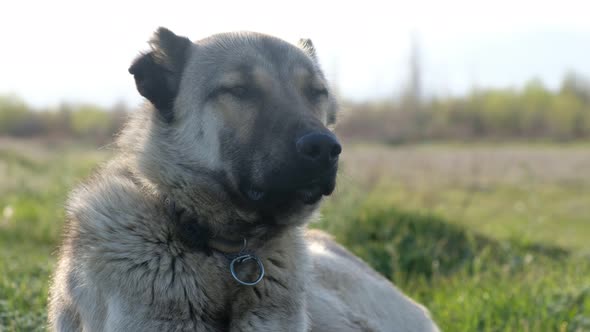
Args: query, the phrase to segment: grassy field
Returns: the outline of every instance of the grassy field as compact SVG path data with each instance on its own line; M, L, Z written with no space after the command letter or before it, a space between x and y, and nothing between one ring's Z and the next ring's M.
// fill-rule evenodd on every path
M336 193L324 205L323 218L311 226L329 230L337 239L395 282L399 288L428 307L444 331L590 331L590 148L586 145L485 146L437 145L391 147L360 145L347 145L344 149L341 175ZM48 280L55 263L55 252L63 219L63 203L69 189L109 155L108 149L87 149L74 145L56 145L0 139L0 331L31 331L44 329Z

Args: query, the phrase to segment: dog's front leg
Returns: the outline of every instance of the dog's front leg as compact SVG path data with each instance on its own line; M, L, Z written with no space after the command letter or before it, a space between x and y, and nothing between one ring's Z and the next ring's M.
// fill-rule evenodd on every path
M254 286L242 286L232 305L232 316L230 326L230 332L237 332L255 331L272 332L281 331L306 332L310 330L310 320L308 316L305 289L305 277L294 273L290 275L278 273L279 271L269 266L269 274L258 284Z
M255 276L264 275L259 283L252 286L242 285L237 287L233 297L231 306L230 331L235 332L257 331L270 332L284 331L305 332L311 330L307 307L307 296L306 291L311 269L299 228L284 233L258 250L264 254L260 259L260 267L256 270L255 265L250 264L250 269L246 268L248 265L238 266L238 273L241 269L244 274L242 280L255 280Z
M236 313L231 323L230 328L230 332L247 332L251 331L272 332L282 331L289 332L307 332L311 328L305 303L298 305L298 308L288 307L293 305L292 303L285 306L278 303L275 305L256 307L242 313Z

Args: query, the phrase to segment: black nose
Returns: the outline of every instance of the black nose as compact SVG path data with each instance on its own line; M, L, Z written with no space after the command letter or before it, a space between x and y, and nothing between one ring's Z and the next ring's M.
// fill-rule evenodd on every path
M342 150L341 146L335 136L331 134L321 133L310 133L299 138L296 142L296 147L297 151L302 158L308 162L320 165L332 166L337 161L338 157Z

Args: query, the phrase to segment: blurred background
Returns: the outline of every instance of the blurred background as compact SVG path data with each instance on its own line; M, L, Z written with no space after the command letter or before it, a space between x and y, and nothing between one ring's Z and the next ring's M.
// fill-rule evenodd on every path
M337 190L324 204L322 218L311 226L324 229L427 308L445 331L590 331L590 22L587 5L580 1L430 1L335 3L313 1L212 3L173 1L70 2L61 0L4 2L1 6L0 35L0 273L0 331L44 331L48 282L54 268L68 191L113 154L112 141L127 117L143 103L127 70L133 58L148 47L147 40L159 25L196 40L217 32L244 30L264 32L294 42L302 36L313 39L322 65L343 107L336 132L345 144Z

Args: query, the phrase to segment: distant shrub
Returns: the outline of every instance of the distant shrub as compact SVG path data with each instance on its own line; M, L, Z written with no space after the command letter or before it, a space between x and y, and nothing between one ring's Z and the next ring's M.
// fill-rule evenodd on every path
M557 258L567 255L565 250L549 246L529 245L525 243L498 242L483 236L474 234L463 227L452 224L434 215L405 211L392 207L384 207L368 201L356 213L337 220L329 220L321 223L320 227L326 228L343 244L365 260L382 274L394 280L396 276L413 277L420 276L428 279L436 275L448 275L464 269L478 271L486 268L486 263L492 262L491 266L503 265L508 268L513 269L521 267L525 259L526 254L530 253Z

